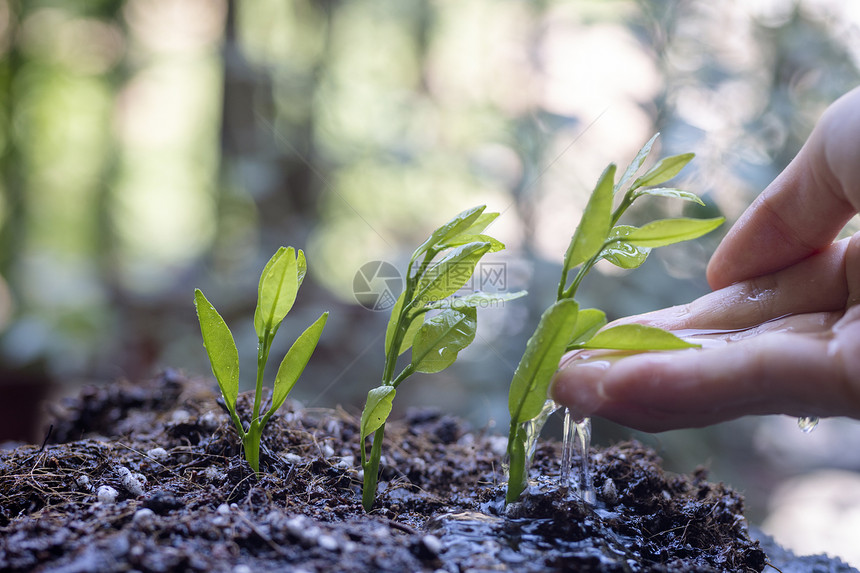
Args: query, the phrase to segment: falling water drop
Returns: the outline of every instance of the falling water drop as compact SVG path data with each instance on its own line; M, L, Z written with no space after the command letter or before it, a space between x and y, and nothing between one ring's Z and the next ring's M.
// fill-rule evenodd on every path
M802 417L799 417L797 421L799 428L805 433L809 433L813 431L819 422L819 418L815 416L806 416Z

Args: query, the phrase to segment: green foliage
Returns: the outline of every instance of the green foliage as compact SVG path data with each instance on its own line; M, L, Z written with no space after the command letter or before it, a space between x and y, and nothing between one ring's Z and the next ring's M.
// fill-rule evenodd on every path
M484 213L484 205L463 212L435 230L412 254L407 270L404 290L392 308L385 339L385 363L381 385L369 391L360 422L361 460L364 476L362 503L366 511L370 511L375 498L385 423L390 414L397 387L414 372L433 373L440 372L454 363L459 353L474 340L477 327L477 308L497 305L524 296L525 292L495 294L476 292L460 297L451 297L470 280L476 266L484 255L504 249L503 243L483 233L487 226L497 217L499 213ZM394 377L398 357L411 348L411 361ZM365 439L372 434L373 439L370 455L366 452Z
M611 210L613 198L612 192L614 175L616 170L615 165L610 165L602 174L587 204L579 224L570 243L564 259L564 268L573 268L592 258L599 252L608 236L612 226L612 214Z
M574 298L581 281L601 258L623 269L635 268L644 263L653 248L698 238L722 224L724 218L702 219L681 218L657 220L640 227L617 224L620 218L637 199L649 196L680 199L702 204L701 198L692 193L673 188L657 187L678 174L694 157L691 153L664 158L638 178L633 179L646 160L658 135L654 135L640 150L616 183L614 164L606 168L597 182L565 254L556 302L544 312L514 374L509 393L510 430L507 450L509 478L506 499L509 503L517 500L527 485L529 454L525 425L541 415L552 378L564 353L574 349L609 349L631 351L666 350L696 347L664 330L636 324L621 325L604 329L607 316L598 309L580 309ZM624 190L623 195L617 207L613 210L614 198ZM569 282L571 271L577 272Z
M326 311L299 336L283 358L276 375L271 407L261 417L262 380L274 336L294 303L300 286L306 273L306 260L302 251L281 247L269 261L261 274L258 291L258 301L254 316L254 324L258 339L258 351L256 389L252 418L247 428L243 425L236 409L239 374L239 359L234 339L224 320L199 289L195 289L195 303L205 348L232 420L242 441L246 460L255 472L259 472L259 455L262 432L271 417L283 404L308 362L320 338L328 316Z
M586 341L568 346L569 349L583 348L596 349L631 350L670 350L699 347L699 345L689 343L664 330L654 327L637 324L625 324L599 331Z
M477 312L475 308L466 307L459 310L448 309L433 317L426 319L417 332L413 343L412 358L412 365L417 372L430 373L440 372L454 363L460 350L471 344L475 337L477 326Z

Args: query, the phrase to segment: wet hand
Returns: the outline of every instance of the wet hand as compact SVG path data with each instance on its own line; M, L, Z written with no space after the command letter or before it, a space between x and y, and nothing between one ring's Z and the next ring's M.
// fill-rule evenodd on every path
M639 429L654 431L691 426L701 426L749 414L783 413L798 416L860 416L860 290L860 235L833 243L835 237L860 205L860 92L855 89L829 108L796 158L783 173L764 191L730 231L709 264L708 279L715 291L689 304L617 321L649 324L688 335L704 330L712 334L695 337L705 348L678 352L631 355L595 351L572 353L563 360L552 389L553 398L582 415L599 415Z

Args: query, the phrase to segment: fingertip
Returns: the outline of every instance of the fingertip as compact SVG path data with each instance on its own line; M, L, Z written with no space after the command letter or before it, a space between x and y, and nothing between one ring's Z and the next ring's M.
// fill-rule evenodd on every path
M578 360L574 358L567 362L556 374L550 388L550 395L553 400L569 409L575 418L582 418L594 414L606 399L602 389L602 384L611 362L606 359L587 359Z
M718 248L714 253L706 269L706 279L710 288L714 291L721 289L729 285L725 278L725 274L722 263L723 259L720 248Z

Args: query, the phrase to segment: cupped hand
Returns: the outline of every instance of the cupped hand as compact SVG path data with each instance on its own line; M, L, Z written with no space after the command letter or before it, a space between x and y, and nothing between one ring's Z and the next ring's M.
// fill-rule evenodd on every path
M860 416L860 286L860 235L833 242L850 217L860 209L860 89L855 89L832 105L822 117L806 144L785 171L760 195L729 232L708 266L708 282L717 290L689 304L615 321L643 323L674 331L702 343L703 349L630 355L591 351L571 353L564 358L551 390L553 397L579 415L597 415L647 431L706 425L745 415L781 413L799 416Z

